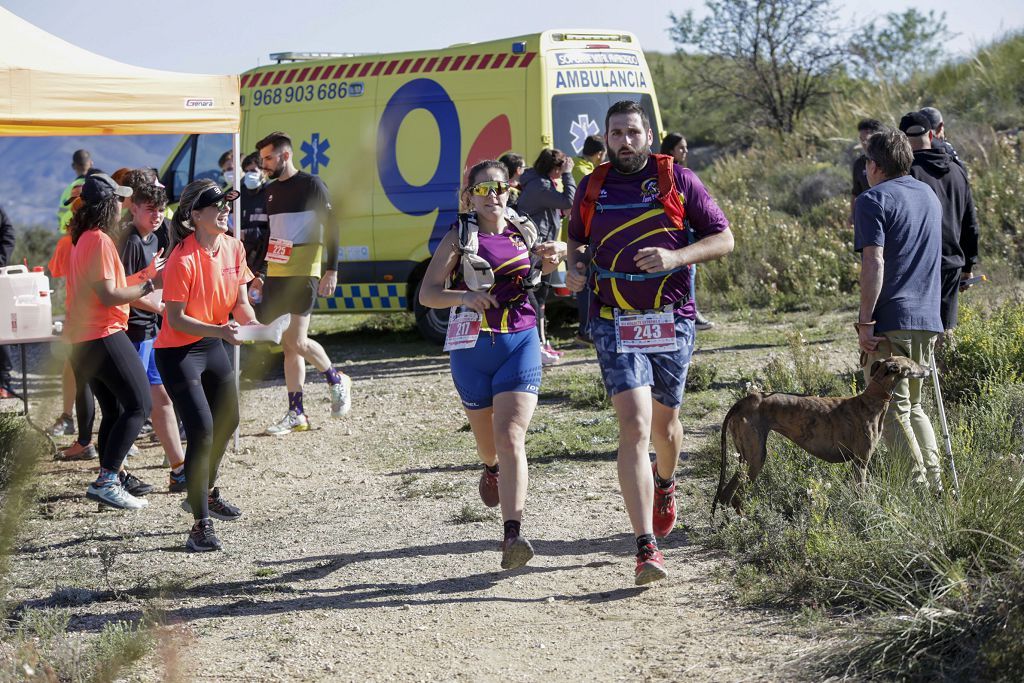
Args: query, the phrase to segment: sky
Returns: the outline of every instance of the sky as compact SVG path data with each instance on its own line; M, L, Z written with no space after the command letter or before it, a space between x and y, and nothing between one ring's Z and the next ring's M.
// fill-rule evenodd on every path
M232 0L225 2L206 0L149 1L109 0L0 0L0 6L45 30L79 46L112 59L144 67L196 73L238 73L268 62L269 52L310 51L380 53L439 48L455 43L475 42L536 32L550 28L606 28L633 32L645 50L672 52L675 48L668 33L670 13L680 14L692 8L698 17L704 14L703 0L646 0L629 2L600 0L494 2L490 0L435 2L419 0ZM948 45L952 56L964 56L1008 32L1024 29L1024 3L1017 0L932 0L916 2L901 0L858 0L855 4L836 1L842 26L852 28L877 15L913 8L946 13L946 23L957 36Z

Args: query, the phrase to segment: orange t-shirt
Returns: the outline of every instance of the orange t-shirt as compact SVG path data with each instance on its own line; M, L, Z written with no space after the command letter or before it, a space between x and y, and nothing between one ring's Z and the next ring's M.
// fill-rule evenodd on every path
M54 252L47 266L52 278L62 278L66 277L68 271L71 252L73 247L70 235L64 235L59 239Z
M244 245L236 238L225 235L220 236L220 245L212 255L200 246L193 234L172 250L163 272L163 302L185 302L185 314L201 322L214 325L224 325L237 302L239 286L247 283L254 278L247 265ZM165 315L154 344L155 348L179 347L195 343L201 339L174 329Z
M108 235L99 229L90 229L81 235L71 251L67 272L67 315L66 337L72 344L102 338L127 329L127 323L129 308L128 304L110 307L102 304L93 288L94 283L104 280L113 280L115 288L123 288L127 285L124 269L114 243Z

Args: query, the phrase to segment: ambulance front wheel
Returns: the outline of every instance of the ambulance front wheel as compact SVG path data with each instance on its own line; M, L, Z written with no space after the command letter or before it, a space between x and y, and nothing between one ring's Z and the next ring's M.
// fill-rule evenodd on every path
M418 293L419 285L417 285L413 301L414 312L418 329L423 337L436 344L443 344L445 340L450 309L435 309L423 306L419 301Z

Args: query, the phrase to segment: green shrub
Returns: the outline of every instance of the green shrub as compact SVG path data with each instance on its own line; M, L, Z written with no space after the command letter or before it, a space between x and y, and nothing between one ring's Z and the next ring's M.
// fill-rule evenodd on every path
M718 376L718 368L716 364L710 361L704 362L699 362L695 361L690 364L686 380L685 392L698 392L705 391L711 388Z
M941 379L944 395L948 400L961 401L978 394L983 386L995 380L1010 383L1024 380L1024 308L1020 301L1010 301L1000 306L988 316L979 309L964 305L960 305L959 322L951 340L943 345L939 354L940 366L945 368Z

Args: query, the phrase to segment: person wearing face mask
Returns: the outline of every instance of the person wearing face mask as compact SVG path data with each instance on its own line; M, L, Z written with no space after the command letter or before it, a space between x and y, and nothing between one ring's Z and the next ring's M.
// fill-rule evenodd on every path
M476 441L478 454L484 466L479 483L480 497L487 507L501 506L504 529L501 568L514 569L523 566L534 556L532 545L520 533L527 488L526 432L537 402L542 371L536 312L526 293L535 271L530 252L541 259L541 272L552 272L565 257L565 243L552 240L543 241L531 221L507 207L510 186L507 168L501 161L487 160L474 165L467 177L470 184L461 194L469 210L445 236L434 253L420 286L420 303L433 308L464 307L469 318L455 321L456 329L465 329L464 344L450 349L451 373ZM471 233L471 226L476 232L476 256L489 264L491 276L473 284L468 280L461 260L463 234Z
M234 160L232 150L226 150L220 157L218 161L218 165L222 173L224 186L228 189L234 188Z
M172 220L171 249L164 273L164 318L154 345L157 366L173 403L184 424L188 440L184 456L188 508L195 518L185 546L192 552L221 550L221 543L214 530L211 518L236 521L242 514L241 510L222 497L216 482L219 466L229 441L239 422L239 410L232 366L223 342L239 346L239 325L254 324L256 315L247 300L247 283L253 279L240 241L228 234L229 208L237 195L234 191L224 192L213 180L192 181L183 191L178 211Z
M245 157L242 162L244 174L242 180L241 198L240 237L246 251L246 260L249 267L257 277L266 277L266 255L270 234L269 220L266 207L265 179L259 163L259 153L253 152Z

